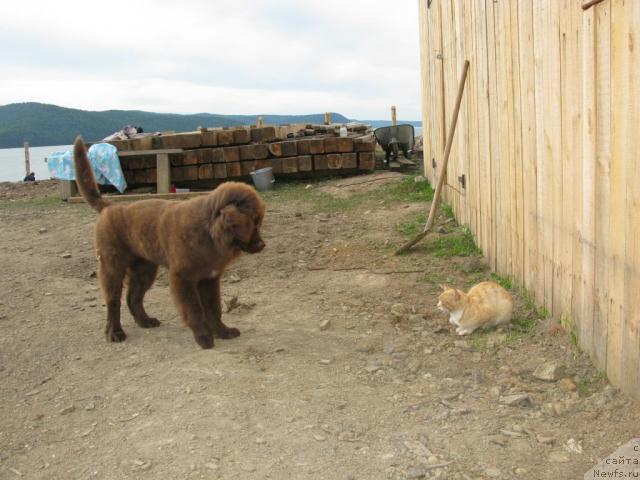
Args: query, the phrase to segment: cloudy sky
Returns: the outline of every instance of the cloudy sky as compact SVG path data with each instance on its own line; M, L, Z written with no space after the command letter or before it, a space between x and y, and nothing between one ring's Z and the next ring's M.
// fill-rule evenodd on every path
M296 114L336 111L353 118L366 119L389 118L389 105L397 105L399 119L420 119L420 90L417 0L182 0L139 0L100 2L66 0L48 1L24 0L20 2L0 2L0 105L17 102L34 101L90 110L133 109L162 112L191 113L203 112L229 114Z

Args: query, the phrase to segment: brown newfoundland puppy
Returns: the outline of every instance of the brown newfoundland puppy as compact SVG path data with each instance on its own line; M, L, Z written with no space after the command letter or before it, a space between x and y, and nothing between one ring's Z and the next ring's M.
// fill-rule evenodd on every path
M101 196L90 165L82 138L77 137L74 147L74 161L78 188L88 204L100 213L96 223L96 247L99 275L107 307L106 337L109 341L120 342L126 338L120 319L121 295L125 278L128 284L127 305L137 324L144 328L158 327L161 323L147 314L143 306L144 295L154 282L159 264L169 269L171 293L184 321L191 329L197 343L203 348L213 348L213 335L223 338L234 338L241 333L235 328L228 327L221 321L220 278L228 264L243 252L258 253L265 247L259 232L264 217L265 205L253 188L242 183L226 182L209 194L181 202L151 199L125 204L112 204Z

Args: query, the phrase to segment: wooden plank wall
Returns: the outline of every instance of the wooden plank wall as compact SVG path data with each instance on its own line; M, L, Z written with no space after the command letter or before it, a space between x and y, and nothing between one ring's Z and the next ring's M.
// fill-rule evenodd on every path
M605 0L583 12L581 0L431 0L419 0L422 79L425 175L434 183L440 170L445 138L450 122L458 80L465 60L471 63L442 199L452 206L459 222L468 225L493 269L526 288L538 304L544 305L553 316L574 329L580 345L607 374L612 383L640 398L640 309L634 307L640 298L640 156L637 127L640 123L640 44L640 0ZM465 188L457 179L465 174Z

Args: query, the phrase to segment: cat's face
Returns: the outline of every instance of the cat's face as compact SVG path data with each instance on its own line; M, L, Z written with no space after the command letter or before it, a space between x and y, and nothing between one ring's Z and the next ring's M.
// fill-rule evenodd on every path
M445 285L441 285L443 292L439 295L437 307L444 312L450 312L455 311L461 308L462 297L461 292L453 288L451 288Z

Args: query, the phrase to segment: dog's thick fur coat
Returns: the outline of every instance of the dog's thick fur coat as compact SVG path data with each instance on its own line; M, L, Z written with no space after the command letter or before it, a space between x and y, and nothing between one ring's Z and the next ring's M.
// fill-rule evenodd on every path
M212 348L214 335L224 338L233 338L241 333L235 328L228 327L221 321L220 278L228 264L243 252L258 253L265 247L259 233L265 210L265 205L253 188L245 184L233 182L224 183L209 194L184 201L149 199L126 204L112 204L101 196L81 136L74 143L74 160L78 189L89 205L99 212L96 224L96 247L99 275L107 308L106 336L109 341L120 342L126 338L120 319L121 296L125 278L128 285L126 298L129 309L137 324L144 328L157 327L161 323L147 314L143 306L144 295L154 282L159 264L168 267L171 293L184 321L191 329L197 343L203 348Z

